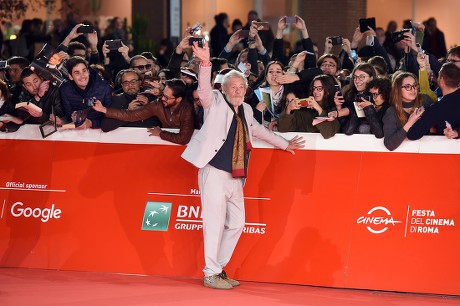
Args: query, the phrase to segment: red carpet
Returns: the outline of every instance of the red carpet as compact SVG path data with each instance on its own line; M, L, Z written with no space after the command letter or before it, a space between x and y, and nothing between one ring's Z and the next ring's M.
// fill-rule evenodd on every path
M357 290L334 289L306 286L247 282L242 282L241 286L230 290L215 290L202 287L202 279L179 278L101 273L11 268L0 268L0 305L4 306L35 305L175 305L234 305L238 306L251 305L273 305L358 306L363 305L370 306L409 305L425 306L460 305L460 297L411 294Z

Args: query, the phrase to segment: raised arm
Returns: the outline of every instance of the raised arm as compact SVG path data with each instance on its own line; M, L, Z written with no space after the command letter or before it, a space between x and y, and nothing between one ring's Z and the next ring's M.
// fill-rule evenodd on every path
M195 56L197 58L200 60L200 64L198 76L198 87L197 92L199 96L203 108L209 108L212 104L213 100L213 96L211 82L211 72L212 66L210 60L210 53L207 41L204 45L203 48L199 47L197 42L194 42L192 49Z

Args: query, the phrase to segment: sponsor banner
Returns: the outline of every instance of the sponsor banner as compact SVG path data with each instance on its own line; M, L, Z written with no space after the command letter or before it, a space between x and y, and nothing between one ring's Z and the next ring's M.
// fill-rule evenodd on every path
M457 262L460 255L458 222L460 197L458 190L460 160L457 155L441 154L413 154L389 152L331 151L300 150L294 155L278 150L255 148L252 153L245 193L246 222L244 232L225 271L240 280L336 287L447 294L460 294L458 285L460 272ZM116 272L195 277L201 277L204 264L200 194L197 185L197 169L180 158L184 146L54 141L0 140L0 147L10 160L0 166L0 262L1 266L70 270ZM433 180L440 172L443 180Z

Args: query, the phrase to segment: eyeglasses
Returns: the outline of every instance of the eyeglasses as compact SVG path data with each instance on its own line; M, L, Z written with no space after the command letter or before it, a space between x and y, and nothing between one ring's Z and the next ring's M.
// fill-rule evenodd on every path
M198 98L193 98L193 102L199 102L200 100L199 96Z
M460 62L460 60L456 60L450 59L452 60L447 59L446 62L451 63L455 63Z
M361 81L362 81L367 77L368 77L367 75L363 74L359 75L355 75L351 78L355 81L359 79Z
M152 65L150 64L145 64L147 65L142 65L134 66L131 68L140 69L138 70L143 70L147 69L148 70L152 68Z
M166 99L167 100L175 99L175 97L169 97L166 95L164 93L162 97Z
M324 88L322 87L324 86L313 86L312 89L312 91L318 90L316 91L322 92Z
M324 63L319 67L324 68L335 68L336 66L337 65L326 63Z
M120 84L122 84L122 86L127 86L131 85L133 86L138 84L139 80L138 79L134 79L129 81L124 81Z
M418 90L419 85L414 83L415 84L410 84L402 85L401 88L403 88L407 91L409 91L413 89L414 90Z
M381 93L371 93L374 99L378 97L380 94Z

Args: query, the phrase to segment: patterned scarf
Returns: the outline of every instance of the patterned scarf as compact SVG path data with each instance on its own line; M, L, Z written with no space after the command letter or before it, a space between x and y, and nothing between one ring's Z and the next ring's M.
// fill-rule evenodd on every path
M248 164L249 158L249 154L252 148L252 145L249 139L247 124L244 114L244 109L242 104L238 108L238 115L235 111L234 107L225 99L228 105L232 110L237 124L236 129L235 138L233 147L232 160L232 177L237 178L245 178L247 175Z

